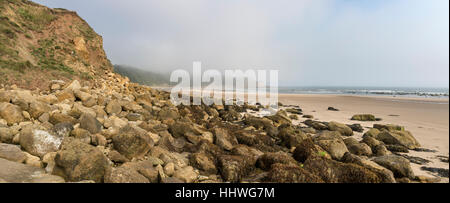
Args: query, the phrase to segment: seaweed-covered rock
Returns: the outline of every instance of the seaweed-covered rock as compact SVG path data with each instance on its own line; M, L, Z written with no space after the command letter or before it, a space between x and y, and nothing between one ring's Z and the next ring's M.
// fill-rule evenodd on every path
M392 131L403 131L406 129L402 126L391 124L384 125L382 124L375 124L374 123L373 128L377 129L381 131L383 130Z
M375 121L377 120L375 116L371 114L356 114L358 115L354 115L351 119L351 120L364 121Z
M350 124L352 125L348 125L346 126L350 127L353 131L362 133L364 130L364 128L360 125L362 124Z
M267 183L268 182L283 183L324 183L324 182L321 178L298 166L289 165L277 163L272 165L271 169L268 174L266 178Z
M224 180L228 182L239 182L243 179L242 178L249 174L250 171L253 170L255 164L251 159L251 158L244 156L227 155L223 155L218 158L218 167L221 175Z
M361 143L356 140L357 139L352 138L348 138L344 140L344 142L351 153L356 155L371 156L372 154L372 152L371 147L364 143Z
M420 146L419 142L413 137L409 131L401 131L395 130L391 131L383 130L382 132L378 134L375 138L385 143L386 144L396 145L400 145L412 150L416 148L419 148Z
M305 133L300 130L296 130L290 126L280 126L279 128L279 132L278 137L280 137L283 145L289 148L295 147L300 144L303 140L307 139L308 137Z
M329 130L333 131L337 131L341 133L341 135L346 136L352 136L353 134L353 130L348 126L344 124L332 121L333 122L328 123L328 126Z
M414 179L414 174L410 165L410 163L407 159L400 156L394 155L384 155L386 156L381 156L373 158L372 161L373 161L380 165L385 167L393 172L395 177L397 178L401 178L406 177L410 179Z
M365 133L364 133L363 137L371 137L375 138L380 132L379 130L375 128L372 128L369 130Z
M379 183L383 180L375 173L366 168L355 164L338 162L333 160L326 159L322 157L312 157L307 160L304 164L304 169L319 177L323 180L328 183Z
M215 165L213 160L215 160L210 155L203 153L194 153L190 155L190 164L201 171L201 173L208 174L215 174L217 173L217 169Z
M229 134L227 130L222 128L215 128L214 131L215 138L214 143L224 149L229 151L233 149L233 146L238 144L236 137L233 136Z
M331 159L331 156L324 149L317 145L310 139L306 139L296 147L293 153L293 158L299 162L304 163L308 158L312 157L317 156L323 156L323 157Z
M381 179L382 181L380 182L385 183L395 183L396 181L392 172L392 171L389 170L381 166L374 162L369 160L350 153L346 153L343 158L342 161L346 163L353 163L364 167L372 171L378 175Z
M289 154L281 152L277 152L275 153L266 153L260 157L259 158L257 161L257 166L262 169L265 170L269 170L273 164L282 163L280 164L292 165L297 166L298 164Z

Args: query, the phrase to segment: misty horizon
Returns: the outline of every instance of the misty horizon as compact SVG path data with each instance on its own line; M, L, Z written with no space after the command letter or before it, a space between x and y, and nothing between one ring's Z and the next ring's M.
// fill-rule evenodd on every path
M113 64L121 64L153 72L166 73L176 69L192 69L192 61L202 61L204 69L279 69L279 86L288 87L310 86L371 87L429 87L448 88L449 62L449 2L444 0L414 1L397 0L387 1L322 0L288 1L231 1L223 2L198 0L187 2L177 0L161 1L111 1L101 0L72 2L68 0L35 0L35 2L54 8L58 7L76 11L83 18L103 37L105 51Z

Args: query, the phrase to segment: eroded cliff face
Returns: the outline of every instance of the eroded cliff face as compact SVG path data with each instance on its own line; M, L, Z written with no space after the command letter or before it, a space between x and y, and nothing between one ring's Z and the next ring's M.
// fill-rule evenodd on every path
M51 9L27 0L0 0L0 84L7 85L16 85L19 87L29 89L48 89L51 80L62 80L67 81L75 79L82 81L90 81L91 85L95 85L97 79L106 78L114 74L112 65L106 56L103 46L103 42L102 37L95 32L87 23L74 12L63 9ZM120 80L124 79L117 75L118 76L114 76Z

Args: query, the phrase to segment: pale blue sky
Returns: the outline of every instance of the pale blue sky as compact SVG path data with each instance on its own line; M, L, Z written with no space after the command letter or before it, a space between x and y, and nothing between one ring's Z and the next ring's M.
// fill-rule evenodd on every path
M166 71L179 68L192 69L192 61L202 61L204 68L224 69L229 68L275 68L280 70L280 85L303 86L397 86L432 87L449 87L449 0L264 0L126 0L34 0L52 8L59 7L74 10L82 17L100 34L104 37L104 45L108 56L114 64L126 64L150 70Z

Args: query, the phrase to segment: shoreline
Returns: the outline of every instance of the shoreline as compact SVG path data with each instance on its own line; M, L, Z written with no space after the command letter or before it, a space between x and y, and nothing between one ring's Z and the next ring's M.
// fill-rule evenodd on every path
M448 99L424 98L397 98L381 96L355 96L333 95L302 95L280 94L279 101L285 105L297 105L302 109L305 114L313 115L314 119L327 122L334 121L347 124L361 124L366 130L376 124L395 124L403 126L414 136L425 149L435 150L435 152L420 152L409 150L411 151L405 155L422 158L431 162L424 165L411 163L412 170L418 175L435 176L437 174L421 170L421 166L449 169L449 164L441 161L439 156L449 157L449 106ZM382 119L381 121L367 122L356 121L350 120L353 114L372 114ZM355 133L354 137L361 140L363 133ZM333 107L339 109L339 111L328 111L327 107ZM440 177L442 182L449 182L449 179ZM299 123L305 120L305 118L300 118Z
M355 132L354 139L361 140L364 133L375 124L394 124L404 126L417 139L424 149L431 150L431 152L421 152L410 150L410 153L399 153L404 155L429 161L429 163L421 164L411 163L411 167L416 175L428 176L441 178L441 182L449 183L449 178L445 178L440 176L436 173L429 172L421 169L421 167L427 167L444 169L449 170L449 163L441 161L442 156L449 157L449 98L415 97L384 95L313 94L294 94L278 93L278 101L285 105L300 107L305 115L313 115L315 120L326 122L334 121L346 124L361 124L365 130L362 134ZM372 114L382 119L381 121L368 122L354 121L349 119L356 114ZM299 126L307 119L301 117L294 122ZM333 107L339 109L339 111L329 111L327 107Z

